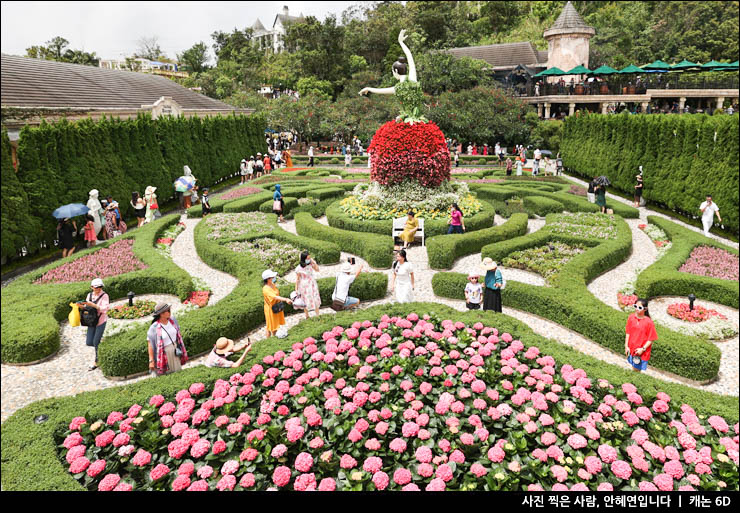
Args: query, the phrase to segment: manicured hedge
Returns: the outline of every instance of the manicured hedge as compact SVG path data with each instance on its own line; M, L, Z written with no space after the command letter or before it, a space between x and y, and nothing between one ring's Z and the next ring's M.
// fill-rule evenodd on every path
M527 222L528 216L524 214L513 214L509 220L501 225L462 234L440 235L427 239L427 252L430 267L434 269L446 269L451 267L456 259L475 253L488 244L510 239L525 234L527 230Z
M199 366L173 374L104 390L83 393L73 397L54 398L38 401L19 410L2 425L1 447L3 455L1 476L3 490L67 490L82 491L82 487L67 470L59 457L56 434L64 429L75 416L84 415L89 419L104 418L112 411L124 411L133 403L145 405L153 395L161 394L168 397L196 382L203 382L209 391L217 379L227 379L232 375L260 362L263 357L279 350L288 351L293 344L309 336L315 337L337 325L347 327L356 321L375 320L384 315L404 315L409 312L426 313L464 322L471 325L479 321L497 328L501 332L508 332L528 346L537 346L542 353L553 356L558 365L568 364L585 370L592 379L596 377L609 380L615 387L629 382L638 387L638 391L649 404L659 391L669 394L673 401L690 404L701 415L721 415L731 424L738 420L738 398L705 392L683 385L666 382L605 363L537 335L526 325L508 316L481 311L461 313L439 304L425 303L381 305L364 310L343 312L334 315L311 318L292 329L286 339L272 338L255 344L239 369L215 369ZM41 414L48 416L48 420L39 424L33 420Z
M558 213L563 212L564 208L563 204L555 200L541 196L524 196L523 201L524 207L528 210L539 216L544 216L550 213Z
M635 176L641 164L644 170L643 198L689 216L697 216L700 203L711 193L715 202L723 208L723 220L725 227L737 234L739 230L738 205L740 201L738 182L739 153L738 116L709 116L702 114L674 116L654 116L650 115L616 116L590 114L566 119L563 126L561 150L564 156L564 165L575 173L588 178L600 175L607 175L615 188L630 195L634 194Z
M41 228L38 239L49 244L56 236L56 222L50 215L57 206L75 202L86 203L90 189L98 189L102 197L110 195L119 202L124 217L133 216L133 209L129 204L131 191L138 190L141 195L149 184L157 187L158 202L163 203L175 195L173 183L183 173L183 165L189 165L201 186L209 186L234 173L244 155L255 152L264 146L264 118L260 116L245 116L176 118L167 116L154 120L146 114L134 119L125 120L106 118L96 122L89 119L76 122L61 121L55 124L25 125L21 131L18 149L19 166L17 175L33 208L31 216L39 220ZM33 252L37 246L30 244L29 249Z
M393 260L393 242L392 237L369 233L359 233L323 225L313 219L309 213L302 212L295 215L296 229L298 234L308 237L333 242L339 245L343 251L357 255L367 261L370 266L380 269L389 268Z
M11 147L7 132L3 127L2 134L2 148L0 153L2 178L0 182L1 191L0 195L1 205L0 211L2 228L0 250L4 264L6 258L11 258L18 254L23 246L31 247L38 244L38 235L40 231L40 220L33 215L34 210L28 200L28 196L12 164Z
M314 190L307 192L306 197L319 199L320 200L344 195L346 189L339 187L328 187L324 188L318 188Z
M113 301L125 297L129 290L138 294L167 292L185 299L193 287L191 277L183 270L155 251L154 246L162 232L179 221L179 216L171 215L139 228L134 232L108 241L93 248L89 248L24 275L2 290L2 363L32 362L55 353L60 348L59 323L66 318L70 310L69 303L82 300L90 290L89 281L63 284L32 284L35 280L49 270L72 262L123 239L134 238L133 252L149 268L116 276L105 278L105 290Z
M355 232L366 232L389 236L392 232L393 220L368 220L354 219L342 211L338 200L326 209L327 220L330 226ZM495 213L492 206L485 201L481 201L483 210L472 216L464 219L466 230L472 232L493 226ZM447 218L438 220L425 220L425 226L426 238L447 233L448 225Z
M619 265L629 256L632 244L631 231L625 222L621 221L617 225L617 239L599 243L592 240L560 235L554 235L540 231L525 236L484 247L481 256L500 261L512 252L542 245L551 240L559 240L567 243L580 242L588 246L598 245L571 259L552 281L552 287L537 287L510 280L502 295L504 305L532 313L553 321L577 332L619 354L623 353L627 314L616 310L595 298L586 287L587 283L600 274ZM719 368L721 353L716 346L704 340L679 334L661 326L657 326L659 338L650 362L652 366L695 380L703 381L715 378ZM432 282L435 295L462 300L466 276L454 273L437 273Z
M679 267L688 259L692 250L697 246L704 245L723 249L738 256L738 250L722 244L691 230L658 216L648 216L648 222L656 225L666 233L672 242L672 246L664 256L639 274L636 284L636 292L639 296L650 298L660 296L687 296L692 293L698 298L723 304L738 309L738 297L740 290L737 282L709 277L705 277L678 271Z

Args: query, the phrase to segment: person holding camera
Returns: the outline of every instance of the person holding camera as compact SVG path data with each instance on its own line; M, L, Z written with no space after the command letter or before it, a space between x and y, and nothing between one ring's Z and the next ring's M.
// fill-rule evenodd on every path
M188 357L181 334L179 325L175 318L171 316L170 305L166 303L158 303L153 313L153 320L147 334L148 343L149 369L159 375L167 374L181 370L182 366L187 362Z
M95 348L95 359L94 364L90 366L88 370L92 371L98 368L98 347L101 341L107 322L107 312L109 305L109 295L103 291L104 285L102 279L97 278L91 281L91 291L88 295L86 301L76 303L80 308L82 326L83 325L88 327L86 339L86 346Z
M285 324L284 309L284 303L292 304L291 298L286 298L279 296L279 290L274 281L279 274L269 269L262 272L264 307L264 313L266 322L267 338L276 334L280 326Z
M348 309L357 307L360 303L359 299L349 295L349 289L351 285L363 270L362 266L357 266L355 271L355 261L354 257L350 257L348 261L341 267L340 272L337 276L335 287L332 296L332 302L343 302L343 309Z

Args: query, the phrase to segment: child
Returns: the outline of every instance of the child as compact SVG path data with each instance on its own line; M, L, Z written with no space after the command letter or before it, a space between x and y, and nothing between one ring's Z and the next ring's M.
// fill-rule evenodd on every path
M345 167L348 168L350 167L352 158L351 153L349 151L345 153Z
M479 277L477 273L471 272L468 276L469 283L466 285L465 289L466 307L469 309L479 309L481 303L483 291L483 287L478 281Z
M455 168L459 167L459 151L456 150L454 156Z
M86 214L86 223L84 229L84 239L86 242L87 247L90 247L96 243L97 239L95 232L94 223L94 219L91 214Z
M209 214L211 213L211 208L208 195L209 195L209 189L204 187L201 201L202 209L202 213L204 217Z
M112 196L108 196L107 199L108 205L111 205L115 213L116 217L116 227L117 227L120 232L121 230L121 225L120 227L121 217L120 210L117 203L112 198Z

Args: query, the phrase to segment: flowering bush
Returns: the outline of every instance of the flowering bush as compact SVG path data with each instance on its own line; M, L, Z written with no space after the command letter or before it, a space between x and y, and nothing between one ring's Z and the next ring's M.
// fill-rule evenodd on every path
M155 301L141 300L134 301L133 307L126 304L109 309L107 313L108 317L115 319L132 319L144 317L151 314L156 306Z
M563 213L561 214L554 214L552 221L547 223L546 228L552 233L573 235L587 238L606 239L612 239L616 238L617 229L614 215L609 215L589 213Z
M265 192L265 190L260 188L252 187L239 187L219 195L214 199L225 200L232 200L240 198L246 196L259 193Z
M163 490L538 490L621 490L654 487L664 490L738 490L738 424L731 427L720 416L699 417L689 405L676 405L666 393L643 397L629 382L617 388L604 379L593 380L583 371L566 364L558 367L554 359L491 327L411 315L404 318L383 316L378 323L356 322L348 330L338 326L314 338L295 343L290 351L279 351L226 381L218 380L211 389L198 382L169 398L154 395L146 406L133 405L126 414L114 411L106 418L91 423L77 416L59 437L60 457L74 477L90 490L109 490L116 486Z
M701 276L705 276L729 280L738 281L740 270L740 262L739 257L723 249L707 246L698 246L692 250L689 258L678 270L681 272L685 272Z
M158 253L167 258L171 259L171 245L180 233L185 230L186 226L183 222L180 222L172 226L163 232L162 237L157 239L155 246Z
M628 310L628 307L633 307L629 309L631 312L635 304L639 298L636 294L624 294L618 291L617 296L619 307L624 310Z
M550 242L549 244L512 253L502 261L502 266L532 271L540 274L548 281L557 274L562 267L575 256L584 252L584 247L578 244L570 245L560 242Z
M68 283L91 280L95 278L105 278L143 269L148 267L135 256L132 249L134 243L133 239L125 239L114 243L107 247L50 270L34 281L35 284L56 283Z
M196 305L200 308L205 307L208 303L211 292L207 290L199 290L190 292L187 299L182 304L192 304Z
M371 180L376 181L383 185L391 185L408 181L414 181L426 187L436 187L450 179L450 157L443 132L433 122L412 124L401 122L389 121L377 130L368 149L371 154Z
M259 212L248 212L244 213L218 213L207 216L203 221L210 229L206 239L212 240L238 237L247 233L269 233L273 228L267 222L267 214Z
M717 316L722 319L726 319L726 317L715 310L705 308L696 304L693 310L690 309L690 303L673 303L668 306L667 313L673 317L688 322L702 322L708 320L710 317Z
M657 226L653 224L639 224L638 228L644 231L650 238L658 249L657 259L662 258L672 246L672 242L668 238L667 234Z
M250 241L234 242L227 244L228 248L236 252L246 252L261 262L264 268L269 268L281 275L288 273L296 267L297 267L300 261L300 251L293 246L284 242L268 238L261 238Z
M452 203L457 203L467 218L481 211L483 205L469 191L467 184L459 182L446 182L437 188L424 187L414 182L406 182L398 185L386 186L374 182L369 184L359 184L352 190L352 195L345 198L340 202L341 210L356 219L392 219L406 215L409 210L413 210L418 218L431 219L445 219L449 214L449 210Z
M568 191L567 192L574 195L585 197L587 196L587 191L588 190L583 187L576 185L571 185Z

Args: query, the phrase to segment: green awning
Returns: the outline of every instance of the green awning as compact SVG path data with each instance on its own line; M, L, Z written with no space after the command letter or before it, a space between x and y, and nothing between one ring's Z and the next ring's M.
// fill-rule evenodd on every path
M618 73L623 74L627 74L644 73L644 70L632 64L618 71Z
M582 65L578 65L580 66L575 67L567 72L563 73L565 75L583 75L591 73L591 70L590 70Z
M679 71L691 69L697 69L701 67L700 65L689 61L684 59L684 60L672 66L671 65L671 70Z
M714 60L711 61L700 66L702 70L706 70L726 66L726 64L725 63L721 63Z
M615 74L619 72L615 69L607 65L603 65L598 68L590 72L592 73L589 74L596 75L606 75Z
M559 76L564 74L564 72L558 68L557 67L553 67L538 73L533 77L555 76Z
M657 71L667 71L671 69L670 65L660 60L657 60L649 64L642 67L642 69L646 70Z
M724 64L720 67L715 68L711 71L730 71L730 72L739 70L738 65L738 61L734 61L736 62L725 64Z

